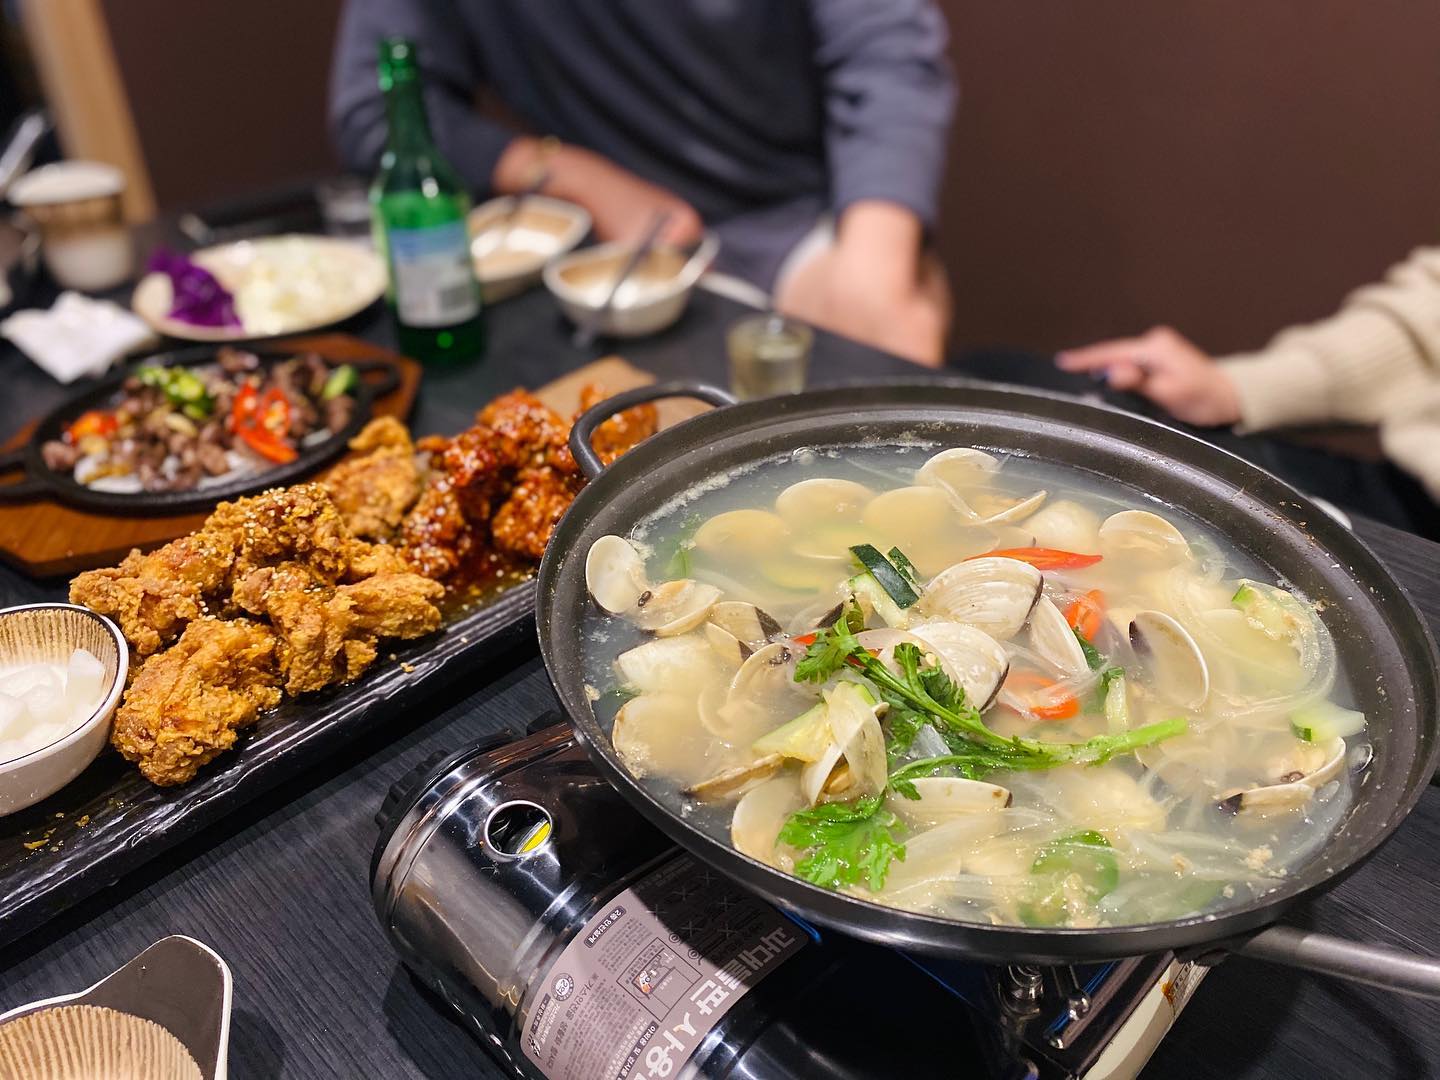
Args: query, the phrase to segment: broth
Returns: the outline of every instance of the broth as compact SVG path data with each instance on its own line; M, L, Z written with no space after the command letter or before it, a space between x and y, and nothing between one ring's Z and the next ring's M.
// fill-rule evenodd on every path
M812 448L784 455L685 494L639 524L630 537L597 541L586 569L594 597L581 634L595 710L628 768L667 805L746 854L815 883L906 909L1002 925L1118 926L1177 918L1241 904L1274 889L1337 830L1352 801L1352 774L1369 759L1363 717L1341 705L1347 694L1329 634L1311 604L1268 581L1257 563L1187 515L1073 467L919 444Z

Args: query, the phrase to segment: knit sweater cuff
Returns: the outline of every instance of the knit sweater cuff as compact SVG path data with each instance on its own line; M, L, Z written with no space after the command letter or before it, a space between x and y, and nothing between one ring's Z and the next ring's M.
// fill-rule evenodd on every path
M1330 374L1318 356L1304 348L1278 348L1259 353L1236 356L1220 361L1236 388L1241 418L1238 429L1246 431L1322 422L1333 418L1330 408Z
M1322 323L1281 333L1265 350L1222 361L1237 388L1243 428L1251 430L1319 422L1376 423L1385 411L1387 394L1404 386L1425 365L1414 340L1391 312L1366 305L1355 305Z

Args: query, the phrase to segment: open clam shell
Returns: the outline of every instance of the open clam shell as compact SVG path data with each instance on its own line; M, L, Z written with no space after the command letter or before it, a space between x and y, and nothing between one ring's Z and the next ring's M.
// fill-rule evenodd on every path
M976 627L999 641L1013 637L1024 626L1041 594L1043 579L1040 571L1026 563L1003 557L982 557L961 562L941 572L928 584L918 603L923 612L936 617Z
M1126 556L1155 565L1173 565L1190 557L1190 547L1182 533L1169 521L1154 512L1139 510L1127 510L1111 515L1099 527L1098 536L1102 553L1107 556Z
M612 743L619 757L633 775L642 778L651 774L687 780L697 779L695 764L703 760L706 734L697 719L697 707L693 696L673 694L640 695L625 703L616 714L611 734Z
M937 824L963 814L982 813L1007 808L1014 800L1009 789L995 784L958 777L923 777L911 781L920 799L897 798L893 800L894 807L910 820L924 824Z
M1067 675L1081 675L1088 671L1088 661L1073 630L1055 604L1047 597L1042 595L1031 612L1029 622L1031 645L1040 656Z
M962 496L964 492L989 483L990 478L1000 469L1000 461L990 454L973 448L959 447L941 451L930 458L917 470L916 483L938 487L956 496Z
M1308 804L1318 789L1338 777L1347 759L1347 745L1342 737L1323 744L1299 743L1273 767L1279 773L1278 782L1230 792L1221 797L1218 804L1223 811L1246 817L1264 817L1301 808Z
M676 636L694 629L703 623L722 594L717 587L687 579L680 579L658 585L645 591L637 598L636 606L627 614L631 621L642 629L650 630L660 637Z
M625 614L634 610L643 594L649 589L644 560L631 543L621 536L607 535L599 538L592 544L586 559L586 581L589 592L599 606L609 614Z
M746 792L773 777L783 765L783 757L779 754L768 754L748 764L727 769L685 789L685 794L700 801L717 802L739 797Z
M646 642L621 654L616 660L615 666L623 684L641 693L686 693L714 678L716 661L711 647L697 636L659 638Z
M1185 709L1199 709L1208 698L1210 683L1208 665L1198 645L1188 631L1173 617L1161 611L1148 610L1137 612L1129 624L1129 637L1148 685L1161 697Z
M735 638L753 647L781 634L783 630L777 620L755 605L739 601L722 601L714 605L709 614L709 622L727 632Z
M1100 519L1093 511L1072 500L1060 499L1051 502L1026 519L1025 528L1030 532L1033 545L1073 552L1091 552L1098 548Z
M935 653L947 675L964 690L966 702L983 712L992 704L1009 671L1010 661L1004 649L995 639L976 627L957 622L936 622L917 626L909 633Z
M737 803L731 819L731 838L733 846L743 854L770 865L781 865L776 849L778 836L788 817L805 806L805 800L793 777L776 777L747 791Z

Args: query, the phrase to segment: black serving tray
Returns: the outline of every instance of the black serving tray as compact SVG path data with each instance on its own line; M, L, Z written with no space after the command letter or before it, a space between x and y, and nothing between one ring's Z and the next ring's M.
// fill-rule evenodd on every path
M109 746L77 779L46 800L0 820L0 946L4 946L328 756L367 731L398 718L425 697L464 676L480 674L489 659L533 636L534 582L522 582L479 602L479 606L452 617L434 634L409 642L394 642L357 682L285 700L240 737L237 747L206 766L192 783L170 788L155 787Z

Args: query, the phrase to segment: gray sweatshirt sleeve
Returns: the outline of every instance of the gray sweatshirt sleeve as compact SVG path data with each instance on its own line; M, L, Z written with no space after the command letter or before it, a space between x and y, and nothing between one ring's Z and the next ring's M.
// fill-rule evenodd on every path
M930 0L810 0L816 39L816 63L824 84L824 102L832 207L837 214L859 199L882 199L900 204L915 212L928 229L934 227L945 158L945 145L957 95L946 51L948 36L944 17Z
M346 0L338 35L330 82L329 120L332 138L346 168L366 175L374 171L384 148L387 128L384 99L377 80L377 44L384 36L403 35L415 41L425 84L425 96L432 134L442 154L454 166L475 193L488 193L495 164L515 134L477 113L473 101L484 75L453 4L440 0Z

